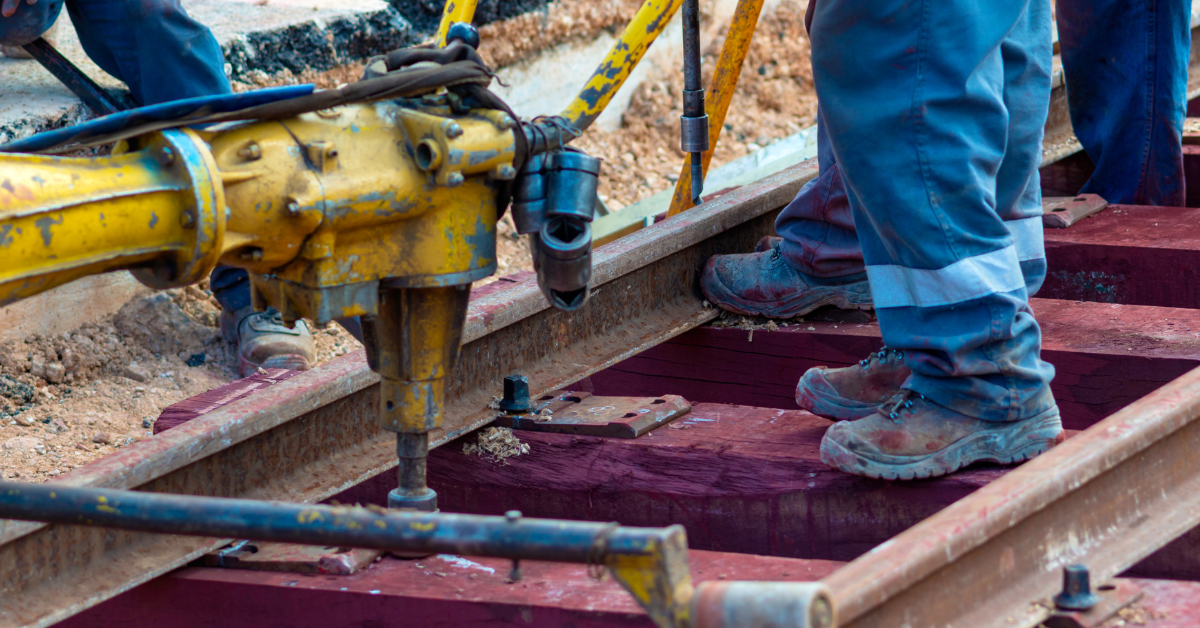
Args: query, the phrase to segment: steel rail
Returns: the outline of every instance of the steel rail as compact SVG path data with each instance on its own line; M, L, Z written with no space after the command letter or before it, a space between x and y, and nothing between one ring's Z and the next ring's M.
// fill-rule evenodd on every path
M1104 583L1200 523L1200 404L1200 369L1195 369L858 558L825 579L837 603L842 627L912 626L1021 628L1039 625L1053 606L1048 600L1062 588L1062 567L1079 562L1089 568L1093 583Z
M557 389L716 317L717 310L705 307L696 287L696 275L709 255L749 251L760 237L772 233L773 217L818 170L813 159L594 251L593 297L582 309L568 314L549 308L534 279L472 301L465 329L462 360L449 382L444 428L430 434L435 447L491 422L490 402L500 394L502 376L517 373L529 376L533 395ZM322 500L396 466L394 436L377 428L378 379L358 351L58 477L52 484L313 503ZM47 626L177 567L225 543L227 539L168 536L67 525L0 521L0 626Z

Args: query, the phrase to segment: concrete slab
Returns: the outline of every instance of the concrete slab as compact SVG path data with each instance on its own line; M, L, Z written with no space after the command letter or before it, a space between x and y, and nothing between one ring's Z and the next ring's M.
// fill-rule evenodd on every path
M86 323L97 321L118 311L124 304L137 297L149 294L150 289L137 282L126 270L83 278L55 288L31 298L0 308L0 343L25 338L33 334L44 336L53 336L75 329Z

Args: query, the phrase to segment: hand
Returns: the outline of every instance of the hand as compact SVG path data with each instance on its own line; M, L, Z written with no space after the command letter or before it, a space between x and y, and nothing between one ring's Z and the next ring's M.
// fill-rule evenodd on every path
M16 11L20 4L20 0L3 0L0 4L0 16L6 17L10 17L15 14ZM32 5L36 3L36 0L26 0L27 4Z

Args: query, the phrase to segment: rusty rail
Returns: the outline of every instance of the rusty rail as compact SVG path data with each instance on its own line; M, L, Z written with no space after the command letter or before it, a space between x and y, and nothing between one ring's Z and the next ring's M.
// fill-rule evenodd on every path
M837 604L842 626L861 628L872 626L957 626L1018 628L1036 626L1049 615L1051 597L1062 588L1062 567L1080 562L1089 568L1094 582L1105 582L1200 523L1200 432L1200 369L1196 369L945 509L852 562L825 579Z
M435 447L492 421L488 406L500 392L502 376L518 372L529 377L534 395L559 388L716 317L716 310L704 307L695 287L697 272L711 254L748 251L761 236L772 232L773 217L816 172L815 159L726 195L700 208L598 249L594 254L593 295L587 306L569 314L549 308L534 279L473 301L466 325L462 360L449 384L445 428L430 435ZM133 489L194 495L317 502L395 466L394 437L377 429L378 380L358 351L59 477L56 482L74 486ZM0 626L47 626L177 567L226 542L222 540L0 520Z

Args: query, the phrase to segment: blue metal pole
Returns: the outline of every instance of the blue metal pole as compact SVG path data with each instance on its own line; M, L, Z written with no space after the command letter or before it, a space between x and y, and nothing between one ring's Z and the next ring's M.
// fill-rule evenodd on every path
M642 555L676 535L684 534L680 525L661 528L620 527L615 524L524 518L514 511L505 516L488 516L410 512L363 508L165 494L111 489L76 488L52 484L0 482L0 518L95 526L156 533L380 549L419 553L449 553L465 555L564 562L604 564L607 555Z

